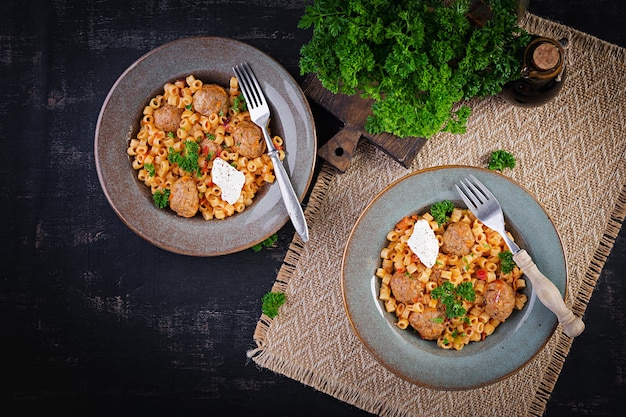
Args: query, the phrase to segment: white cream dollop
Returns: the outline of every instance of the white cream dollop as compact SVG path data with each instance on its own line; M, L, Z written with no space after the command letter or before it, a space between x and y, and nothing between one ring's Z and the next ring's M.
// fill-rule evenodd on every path
M416 222L413 229L413 232L407 242L408 245L414 254L418 256L420 260L426 267L430 268L435 264L439 251L439 244L434 232L427 220L421 219Z
M217 185L221 190L221 195L223 200L232 205L239 199L242 190L245 183L245 177L244 173L238 170L222 159L218 157L213 162L213 167L211 173L213 183Z

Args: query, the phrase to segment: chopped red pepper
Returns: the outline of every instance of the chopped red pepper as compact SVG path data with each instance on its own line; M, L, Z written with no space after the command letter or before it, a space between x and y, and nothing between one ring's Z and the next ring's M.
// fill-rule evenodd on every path
M476 275L478 279L483 280L485 280L487 277L487 271L483 269L480 269L476 271Z

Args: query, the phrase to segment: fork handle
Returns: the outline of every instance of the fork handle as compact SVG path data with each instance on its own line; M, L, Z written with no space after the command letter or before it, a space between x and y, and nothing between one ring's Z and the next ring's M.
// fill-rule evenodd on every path
M272 161L274 168L274 173L282 195L285 206L296 231L300 236L304 243L308 242L309 238L308 227L304 213L284 166L278 155L278 152L273 145L268 131L265 126L261 126L268 150L268 154Z
M566 306L557 287L544 275L540 271L528 253L523 248L512 257L516 264L521 268L523 272L531 281L533 288L539 299L548 309L555 313L564 330L566 335L573 338L579 335L583 332L585 325L581 319L575 316L571 310Z

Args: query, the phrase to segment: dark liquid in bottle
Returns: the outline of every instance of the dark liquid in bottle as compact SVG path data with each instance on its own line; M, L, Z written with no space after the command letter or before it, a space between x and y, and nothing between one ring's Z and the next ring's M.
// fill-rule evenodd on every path
M564 69L559 82L555 79L550 79L545 82L540 84L531 82L527 80L521 79L508 83L504 87L501 96L513 104L524 107L533 107L542 105L553 99L562 89L566 74Z

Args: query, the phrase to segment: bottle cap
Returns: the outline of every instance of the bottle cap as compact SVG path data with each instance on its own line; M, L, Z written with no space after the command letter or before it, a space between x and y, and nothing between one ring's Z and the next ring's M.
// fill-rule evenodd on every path
M545 71L555 68L559 63L560 59L560 55L559 50L552 44L547 42L539 45L534 49L532 56L532 60L534 65L537 69Z

